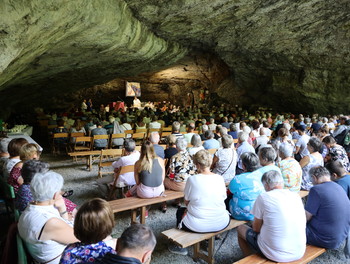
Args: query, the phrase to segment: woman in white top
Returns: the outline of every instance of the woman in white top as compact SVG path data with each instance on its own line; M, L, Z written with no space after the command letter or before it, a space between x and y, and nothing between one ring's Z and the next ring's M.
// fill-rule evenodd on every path
M200 150L194 157L194 162L197 168L198 174L192 176L188 178L184 191L185 197L185 204L187 205L187 209L183 217L178 226L183 229L188 229L194 232L206 233L207 232L217 232L227 227L230 221L229 213L227 212L224 201L226 198L226 189L224 181L222 177L210 171L210 166L212 162L212 158L208 151L204 150ZM182 211L181 208L177 211L177 215Z
M216 153L214 155L212 167L214 173L221 175L224 179L225 182L230 182L235 175L236 171L237 159L237 155L236 151L232 146L233 142L233 138L229 135L226 134L221 137L222 143L222 148L218 149Z
M184 201L188 208L182 207L178 209L176 215L178 228L188 231L203 233L220 231L228 226L230 222L230 217L224 202L226 198L226 187L222 176L215 174L210 171L210 166L212 162L212 155L206 150L200 150L193 157L195 165L196 165L198 174L191 176L187 180L184 192ZM182 248L171 243L168 248L170 252L178 254L185 255L188 253L187 248Z
M28 143L28 141L24 138L15 138L11 140L8 145L8 152L10 156L5 162L4 164L3 171L3 176L6 181L9 177L9 175L11 171L16 164L21 161L20 158L20 150L22 146Z
M312 136L307 144L307 148L310 154L302 158L299 163L302 169L302 176L301 189L306 190L310 190L313 185L309 172L311 168L319 166L324 166L324 160L322 156L319 152L322 146L322 142L317 138Z
M191 157L195 155L199 150L203 150L205 148L202 145L202 141L200 135L196 134L194 134L191 139L191 143L192 147L188 148L187 150Z
M69 224L69 217L66 206L61 194L61 189L63 186L63 180L62 176L54 172L50 171L45 173L37 173L33 178L31 184L31 189L34 201L27 207L20 217L18 225L18 230L20 235L25 242L29 252L36 262L43 263L55 264L59 263L61 255L67 244L79 241L74 235L72 226Z

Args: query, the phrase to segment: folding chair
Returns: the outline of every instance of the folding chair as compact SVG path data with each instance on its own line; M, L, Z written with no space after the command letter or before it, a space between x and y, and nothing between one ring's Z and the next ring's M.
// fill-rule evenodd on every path
M104 149L108 148L108 145L109 135L94 135L92 138L92 149L96 148L95 147L95 141L98 140L106 140L107 142L106 147L105 145Z
M124 139L126 135L124 134L126 133L118 133L116 134L111 134L110 137L109 148L113 148L115 145L113 144L113 140L116 139Z
M85 136L83 132L72 132L71 134L70 132L69 139L69 147L71 151L75 148L74 147L76 140L77 137L83 137Z
M136 133L142 132L147 133L147 129L141 128L137 128L135 132Z
M57 153L57 150L59 150L61 146L64 146L67 154L68 151L67 146L68 146L68 142L69 134L67 133L54 133L52 136L52 152L53 154Z
M113 169L110 171L102 171L103 168L107 167L111 167L113 162L115 161L116 157L118 157L122 156L123 149L102 149L101 152L100 158L98 166L98 177L101 178L103 174L112 174L114 173L114 169Z
M129 186L116 186L119 175L124 174L130 172L134 172L134 165L127 165L129 166L125 166L121 167L115 175L115 178L112 186L111 186L109 195L108 199L110 200L114 197L116 189L118 188L121 191L120 196L121 198L124 192L124 188Z
M124 131L125 135L125 138L130 138L134 132L133 130L126 130Z
M137 145L141 144L145 137L146 133L147 132L137 132L139 133L135 133L132 135L132 139L134 139L136 144Z

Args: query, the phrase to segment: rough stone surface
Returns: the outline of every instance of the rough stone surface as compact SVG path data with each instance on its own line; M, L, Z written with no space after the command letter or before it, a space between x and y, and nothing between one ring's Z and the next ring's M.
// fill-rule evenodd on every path
M263 0L234 1L220 0L181 0L177 1L151 0L133 0L59 1L47 0L16 1L2 0L0 7L0 104L9 107L19 105L25 99L36 103L51 102L52 96L107 82L116 78L123 78L175 66L190 50L200 50L205 53L215 54L229 66L231 74L225 82L215 83L219 95L225 95L229 101L247 105L273 106L277 109L304 112L318 111L322 113L346 111L350 98L348 91L350 81L349 72L350 4L348 0L332 1L310 0ZM177 90L170 86L168 96L181 96L190 89L194 89L199 84L195 81L186 85L177 83ZM222 87L229 87L235 92L229 93ZM167 97L163 92L159 99Z

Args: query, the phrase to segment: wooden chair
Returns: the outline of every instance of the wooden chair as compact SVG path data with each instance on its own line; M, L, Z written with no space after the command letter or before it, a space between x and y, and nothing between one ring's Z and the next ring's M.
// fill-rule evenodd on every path
M132 134L132 139L134 139L136 144L138 145L141 144L144 139L146 135L146 132L140 132Z
M103 139L107 140L107 143L105 148L108 148L109 135L94 135L92 138L92 149L94 149L94 145L96 140L100 140Z
M80 137L76 137L74 146L73 151L86 151L91 150L92 137L84 136ZM83 145L79 144L79 143L83 142Z
M57 153L61 146L64 146L67 154L68 152L68 148L67 150L68 144L69 134L67 133L54 133L52 136L52 152L53 154Z
M162 132L172 132L172 126L167 126L169 127L164 127L162 128Z
M125 133L118 133L116 134L112 134L110 135L109 148L113 148L114 147L113 143L113 139L119 139L117 138L122 139L120 138L124 139L126 137Z
M217 149L209 149L207 150L210 154L214 155L216 153Z
M124 188L128 186L116 186L119 175L124 174L130 172L134 172L134 165L127 165L129 166L125 166L121 167L115 175L115 178L112 186L111 186L108 198L110 200L112 200L114 197L116 189L119 188L121 192L120 195L121 198L124 192Z
M126 130L124 131L125 135L125 139L126 138L129 136L127 135L131 135L131 137L134 132L133 130Z
M172 132L162 132L161 135L162 138L167 137L167 136L172 134Z
M149 137L152 132L158 132L160 136L161 132L161 129L159 128L151 128L149 129L148 130L147 137Z
M83 137L86 135L82 132L72 132L71 134L70 132L69 139L69 147L72 152L73 150L73 148L75 144L77 136L78 137Z
M142 132L147 133L147 129L141 128L137 128L135 132L136 133Z
M111 167L113 162L114 162L116 157L118 157L122 156L123 149L102 149L101 152L100 158L98 166L98 177L101 178L103 174L112 174L114 173L114 169L113 169L110 171L102 171L103 168L107 167Z

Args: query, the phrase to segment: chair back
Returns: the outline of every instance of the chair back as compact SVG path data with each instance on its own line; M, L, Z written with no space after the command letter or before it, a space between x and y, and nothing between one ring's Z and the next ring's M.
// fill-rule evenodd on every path
M209 149L207 150L210 154L214 155L216 153L217 149Z

